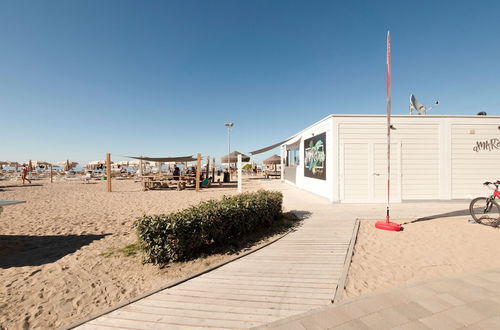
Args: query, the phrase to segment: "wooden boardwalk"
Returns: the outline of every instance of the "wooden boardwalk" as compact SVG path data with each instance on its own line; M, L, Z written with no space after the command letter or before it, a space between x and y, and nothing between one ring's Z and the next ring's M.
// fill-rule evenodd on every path
M176 329L225 328L234 329L255 327L313 309L331 304L344 268L344 264L355 225L355 219L335 219L328 210L332 205L320 198L295 189L287 189L283 192L285 196L285 208L311 212L311 214L296 231L276 242L258 251L219 268L171 288L166 289L92 320L78 327L77 329Z

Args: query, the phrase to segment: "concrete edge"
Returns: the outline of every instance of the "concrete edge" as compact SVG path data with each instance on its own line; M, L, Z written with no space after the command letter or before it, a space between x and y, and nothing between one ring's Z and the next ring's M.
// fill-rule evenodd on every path
M360 223L360 219L355 219L356 222L353 231L350 244L347 253L342 274L336 289L333 301L333 305L327 305L315 308L308 311L287 317L278 320L259 326L251 328L253 330L261 329L260 330L287 324L294 321L300 320L306 317L331 308L334 308L339 305L343 301L341 299L344 292L344 287L346 282L356 240L358 235ZM339 287L341 288L339 291Z
M176 281L167 284L161 287L132 298L112 307L110 307L96 314L90 316L66 326L59 328L61 330L68 330L73 329L77 327L93 320L99 317L103 316L128 305L159 292L176 286L207 273L208 273L223 266L260 250L274 243L283 238L295 230L293 228L276 238L254 249L211 267L208 268L202 271Z
M344 265L341 278L339 279L333 300L333 304L337 304L338 302L342 300L342 296L343 296L350 266L354 250L355 243L356 243L359 230L360 223L359 219L356 219L351 238L349 247L347 252L345 262L344 260Z

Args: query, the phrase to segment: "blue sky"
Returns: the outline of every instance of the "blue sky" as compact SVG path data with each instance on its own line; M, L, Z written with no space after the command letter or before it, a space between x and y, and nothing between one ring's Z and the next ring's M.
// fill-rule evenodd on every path
M479 110L500 116L500 34L499 5L494 1L417 1L226 1L0 1L1 50L0 55L0 108L2 121L0 159L57 161L69 158L83 163L103 158L105 152L111 152L114 160L121 160L120 155L175 156L201 153L219 157L227 153L227 133L224 123L230 121L236 123L232 135L232 149L247 152L282 140L329 114L385 114L385 33L390 29L392 41L392 95L393 113L406 114L408 110L408 95L413 92L425 104L439 98L441 105L432 114L476 114ZM256 158L257 162L273 153L269 152Z

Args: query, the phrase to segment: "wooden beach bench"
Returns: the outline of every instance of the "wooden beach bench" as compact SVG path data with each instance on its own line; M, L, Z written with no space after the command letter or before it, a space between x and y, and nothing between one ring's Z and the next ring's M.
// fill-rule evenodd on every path
M172 188L176 188L178 190L184 190L189 185L195 185L195 177L189 176L174 176L170 175L168 176L159 177L147 176L143 176L142 178L143 192L151 189Z
M265 174L265 178L268 179L271 177L281 178L281 172L266 172Z

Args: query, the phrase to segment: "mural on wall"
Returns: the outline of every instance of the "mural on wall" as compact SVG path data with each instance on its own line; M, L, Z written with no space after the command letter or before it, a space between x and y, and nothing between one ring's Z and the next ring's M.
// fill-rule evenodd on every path
M496 138L491 138L493 139L482 141L478 141L476 142L476 146L473 147L473 151L478 152L483 150L486 151L491 151L495 149L500 149L500 139Z
M326 180L326 133L322 133L309 138L304 140L304 176L324 180Z

